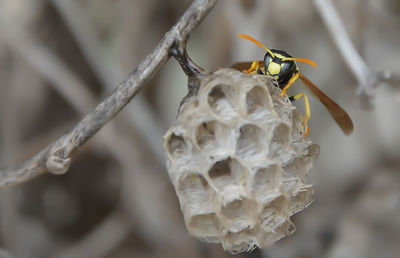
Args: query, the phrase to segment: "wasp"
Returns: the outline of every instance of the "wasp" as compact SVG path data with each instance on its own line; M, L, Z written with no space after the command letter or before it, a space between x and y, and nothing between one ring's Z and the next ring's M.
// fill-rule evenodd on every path
M268 48L255 39L245 34L239 34L238 36L254 43L266 50L266 53L263 60L258 60L251 62L239 62L232 66L234 68L248 74L263 74L276 80L281 90L281 97L285 96L288 89L299 77L311 91L322 103L326 108L339 126L346 135L350 135L352 132L354 127L351 119L347 112L307 78L305 75L300 72L296 62L303 62L311 65L315 67L317 66L315 62L311 60L303 58L294 58L283 50L273 49ZM311 115L308 97L305 93L301 93L288 98L292 102L301 98L304 98L305 106L305 112L303 126L306 131L305 136L310 132L306 122L310 119Z

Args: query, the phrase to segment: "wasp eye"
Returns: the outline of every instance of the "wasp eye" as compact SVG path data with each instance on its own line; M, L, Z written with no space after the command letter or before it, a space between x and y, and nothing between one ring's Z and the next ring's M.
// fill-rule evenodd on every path
M281 73L284 74L289 72L291 65L291 63L289 62L283 62L281 66Z
M268 67L269 63L273 62L272 61L272 56L267 52L264 58L265 67Z

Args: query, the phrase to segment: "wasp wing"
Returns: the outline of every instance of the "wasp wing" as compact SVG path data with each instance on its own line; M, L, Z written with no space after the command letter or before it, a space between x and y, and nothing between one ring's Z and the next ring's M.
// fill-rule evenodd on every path
M334 101L321 90L306 77L305 77L301 72L299 76L306 85L319 99L328 110L330 113L342 130L346 135L350 135L353 131L354 127L353 123L350 117L344 109L342 108Z
M253 62L254 61L243 61L245 62L240 62L236 63L230 67L233 68L237 70L242 71L246 70L250 68ZM264 67L265 65L264 66L264 61L262 60L257 60L259 63L260 67Z

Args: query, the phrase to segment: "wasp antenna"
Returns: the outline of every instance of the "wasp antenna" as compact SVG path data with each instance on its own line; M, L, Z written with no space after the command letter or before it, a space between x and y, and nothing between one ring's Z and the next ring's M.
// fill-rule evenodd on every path
M309 59L301 58L283 58L282 61L288 61L290 60L295 61L302 62L312 65L313 67L317 67L317 64L313 61Z
M261 43L255 39L248 35L244 34L238 34L238 37L246 39L256 44L264 49L273 57L275 56L273 52Z

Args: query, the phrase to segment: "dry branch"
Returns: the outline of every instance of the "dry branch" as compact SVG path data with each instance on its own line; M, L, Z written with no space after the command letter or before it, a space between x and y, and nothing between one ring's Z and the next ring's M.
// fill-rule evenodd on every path
M97 106L93 112L87 115L67 134L48 146L31 158L17 165L6 168L0 170L0 187L9 186L17 184L28 180L47 171L56 174L65 173L68 169L71 163L71 157L74 152L97 132L121 110L125 107L138 92L151 78L170 57L169 51L173 47L175 43L181 45L186 43L191 32L202 20L208 13L216 3L216 0L195 0L176 24L164 37L155 48L127 78L107 97Z
M97 76L101 81L105 90L112 90L115 84L119 79L123 73L116 62L110 61L105 57L101 47L101 43L96 34L94 28L92 28L87 14L83 12L78 1L70 0L71 1L57 0L52 0L53 3L73 34L86 59L90 64ZM162 149L162 145L159 139L163 133L157 116L152 109L149 102L142 96L137 96L134 104L127 108L127 116L124 117L136 131L140 134L140 138L144 138L155 156L161 164L164 160L164 154Z
M347 65L357 79L359 83L360 88L362 89L370 87L371 81L371 72L369 68L365 62L357 51L350 38L346 31L345 27L340 18L335 8L330 0L314 0L314 3L331 35L336 45Z
M345 26L341 20L333 4L330 0L314 0L314 4L316 7L332 37L339 51L350 70L356 78L358 82L358 86L357 93L360 97L363 107L371 107L371 99L373 96L372 89L382 82L391 80L391 76L384 76L392 73L388 71L381 73L373 72L368 66L356 49L346 31Z

